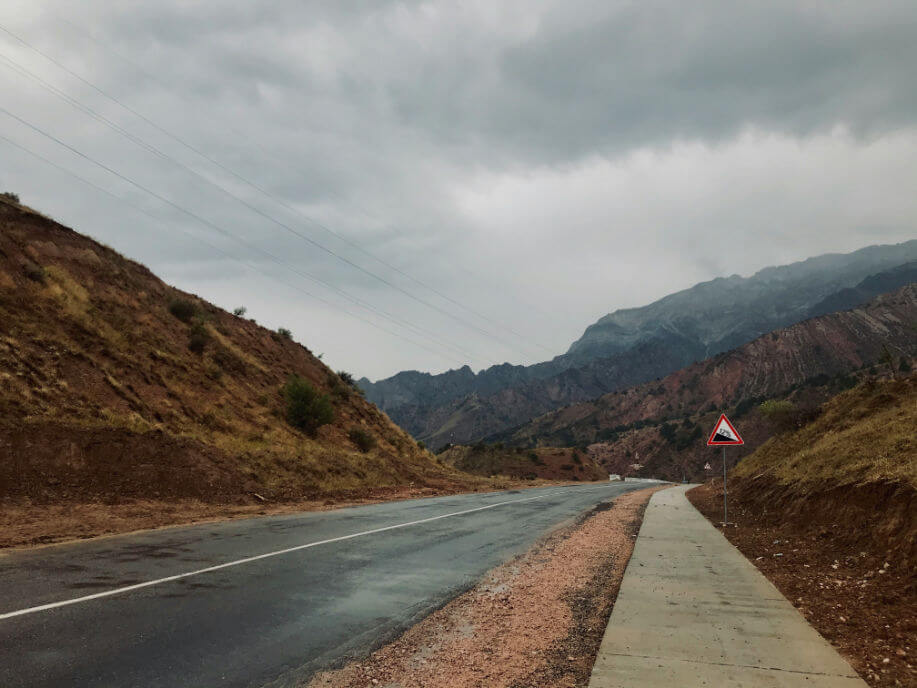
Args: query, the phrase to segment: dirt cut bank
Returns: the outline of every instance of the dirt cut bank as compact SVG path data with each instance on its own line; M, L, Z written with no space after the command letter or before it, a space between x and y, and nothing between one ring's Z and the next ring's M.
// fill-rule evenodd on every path
M371 686L462 688L509 688L514 686L567 687L586 686L648 499L659 487L621 495L612 504L600 505L576 524L555 532L523 556L491 571L482 582L406 632L401 638L370 655L339 670L318 674L308 684L308 688L353 688Z
M730 488L730 526L724 531L727 537L799 610L809 622L832 643L870 685L877 687L917 686L917 577L898 551L862 543L862 539L843 537L848 527L840 520L833 524L814 523L808 526L794 520L782 523ZM719 528L722 520L722 482L716 481L688 492L689 500Z

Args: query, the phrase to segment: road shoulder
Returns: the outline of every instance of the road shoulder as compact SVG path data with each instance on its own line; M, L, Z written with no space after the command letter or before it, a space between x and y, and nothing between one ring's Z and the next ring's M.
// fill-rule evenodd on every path
M629 557L643 511L650 496L660 487L624 494L592 510L574 524L556 530L523 555L489 572L480 583L404 633L401 637L366 658L311 678L308 688L351 688L377 685L413 688L435 685L441 688L470 688L484 685L495 688L523 685L555 686L583 685L588 677L608 615Z

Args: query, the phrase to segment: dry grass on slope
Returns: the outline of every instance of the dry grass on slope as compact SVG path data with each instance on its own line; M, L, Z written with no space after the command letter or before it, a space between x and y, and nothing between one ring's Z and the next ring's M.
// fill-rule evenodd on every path
M735 477L750 479L766 476L799 492L843 486L876 483L892 483L917 489L917 375L901 379L868 382L837 396L826 404L818 418L798 431L774 437L735 468Z
M116 502L127 499L193 499L219 503L252 501L255 492L272 501L352 497L377 488L420 487L449 491L491 484L441 464L348 383L284 331L274 332L167 285L140 264L21 205L0 202L0 499L38 504ZM333 419L309 435L287 423L283 385L295 374L331 400ZM314 322L291 323L298 335L308 337Z

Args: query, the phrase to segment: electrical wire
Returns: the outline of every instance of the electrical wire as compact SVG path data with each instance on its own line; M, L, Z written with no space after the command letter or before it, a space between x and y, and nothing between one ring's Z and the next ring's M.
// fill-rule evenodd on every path
M250 203L223 186L129 132L119 125L56 88L7 56L0 54L3 59L28 78L33 79L44 88L74 107L101 122L143 149L183 169L258 215L338 260L395 290L415 301L501 344L511 351L516 350L505 339L412 293L387 279L361 266ZM2 31L121 107L224 171L332 234L338 235L328 228L274 197L270 193L239 175L153 122L143 115L101 89L36 48L0 24Z

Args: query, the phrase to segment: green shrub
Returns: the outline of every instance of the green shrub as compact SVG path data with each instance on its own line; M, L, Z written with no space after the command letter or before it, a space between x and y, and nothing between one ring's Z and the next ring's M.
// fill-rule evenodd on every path
M288 340L292 339L292 331L286 328L281 327L276 331L281 337Z
M228 349L223 347L218 347L211 355L213 362L223 370L230 373L243 374L246 370L246 364L239 356Z
M425 450L426 448L426 444L422 441L417 441L417 445L421 450Z
M761 412L771 423L775 431L782 432L800 428L817 418L820 412L819 408L803 407L798 407L794 404L785 400L769 400L762 403L759 408Z
M366 453L375 447L377 443L376 437L361 428L355 427L349 431L348 435L350 439L357 447L361 452Z
M31 280L39 283L44 284L46 280L46 272L43 267L29 261L23 267L25 276Z
M351 387L356 388L356 382L352 374L342 370L337 373L338 377L346 384Z
M193 353L202 354L210 340L211 336L202 322L198 321L193 324L190 329L188 347Z
M233 310L233 314L237 317L242 317L246 314L247 310L244 306L239 306L241 307L238 307Z
M19 204L20 202L19 196L17 194L10 192L2 192L0 195L3 199L14 203Z
M298 376L293 375L283 388L283 394L286 401L286 420L292 426L310 435L314 435L320 426L330 423L334 420L334 411L331 403L327 395L319 393L309 382Z
M342 380L339 376L339 374L329 371L326 378L331 394L335 399L342 400L346 399L350 396L351 390Z
M189 323L197 313L196 305L186 299L173 299L169 305L169 312L175 317L183 322Z

